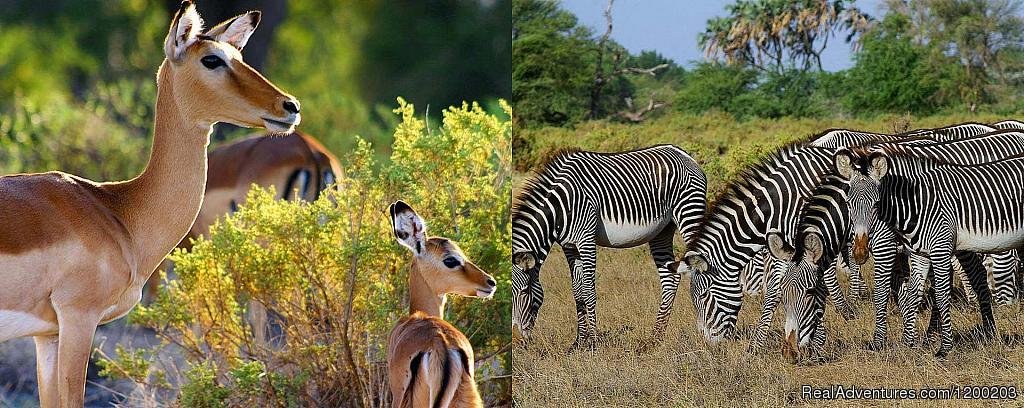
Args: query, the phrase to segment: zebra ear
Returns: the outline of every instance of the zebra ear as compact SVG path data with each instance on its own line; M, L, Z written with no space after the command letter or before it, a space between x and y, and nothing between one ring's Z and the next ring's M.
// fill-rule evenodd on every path
M683 257L683 261L692 272L701 273L705 273L708 271L709 267L707 260L704 255L696 251L688 251Z
M775 231L767 233L767 242L770 253L775 257L781 260L789 262L792 261L795 251L790 245L786 243L781 232Z
M690 271L688 268L680 268L684 263L678 260L674 260L665 264L665 268L669 271L676 273L682 276L688 275Z
M424 222L409 205L400 200L390 205L390 213L394 234L399 243L411 250L414 255L418 256L423 254L425 250L425 234L426 226Z
M528 251L521 251L513 254L512 258L513 264L519 266L523 270L528 270L532 269L536 266L537 262L537 258L532 252Z
M836 152L834 156L834 160L835 172L842 177L848 180L850 179L853 172L852 164L853 162L853 154L847 149L841 149Z
M817 263L823 255L823 240L820 234L816 232L810 232L804 238L804 250L807 255L809 260L813 263Z
M888 172L889 166L889 158L878 152L874 152L869 158L868 176L876 181L880 181Z

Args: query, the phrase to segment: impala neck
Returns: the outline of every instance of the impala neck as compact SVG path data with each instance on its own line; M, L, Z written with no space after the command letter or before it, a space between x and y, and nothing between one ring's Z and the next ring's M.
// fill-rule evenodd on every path
M137 177L124 183L122 187L124 194L124 219L138 252L138 260L143 267L156 266L187 233L197 216L203 199L207 173L207 147L213 123L196 123L188 120L178 108L171 81L170 62L165 60L158 73L158 84L153 144L149 160L143 172Z
M417 312L421 312L429 316L443 319L443 312L446 299L446 294L438 294L434 291L423 277L419 270L418 264L413 262L410 272L409 286L410 300L410 314Z

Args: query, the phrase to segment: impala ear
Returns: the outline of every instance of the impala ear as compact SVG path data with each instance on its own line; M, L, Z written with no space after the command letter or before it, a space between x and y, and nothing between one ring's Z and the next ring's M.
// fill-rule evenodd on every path
M824 248L822 236L816 232L812 232L805 235L804 240L804 250L808 258L811 262L816 264L822 257Z
M183 1L180 6L173 19L166 39L164 49L166 58L173 61L178 61L181 57L186 49L196 41L198 36L202 31L203 21L197 12L194 5L189 1Z
M767 245L770 253L775 257L781 260L789 262L792 261L795 251L788 243L786 243L782 233L778 231L772 231L767 234Z
M205 34L219 41L224 42L229 44L240 50L245 46L248 40L260 22L261 14L259 11L250 11L223 22L208 30Z
M536 266L537 262L537 258L532 252L528 251L520 251L513 254L512 258L513 264L519 266L523 270L528 270L532 269Z
M853 171L852 165L853 161L853 153L847 149L839 149L834 156L834 162L835 172L840 176L847 180L851 178Z
M697 251L689 251L684 255L682 260L690 271L697 273L706 273L709 269L709 265L705 256L701 253Z
M426 226L423 221L410 206L403 201L399 200L394 203L390 206L390 214L394 233L399 243L411 250L415 256L419 256L423 254L425 250L425 234Z
M876 181L880 181L888 173L889 167L889 158L878 152L875 152L869 156L868 176Z

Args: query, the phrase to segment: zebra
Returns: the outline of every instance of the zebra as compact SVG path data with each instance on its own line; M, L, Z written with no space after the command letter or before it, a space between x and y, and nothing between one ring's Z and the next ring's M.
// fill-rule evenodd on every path
M1004 120L993 124L992 126L999 129L1012 130L1020 130L1024 131L1024 122L1019 121L1010 119L1012 120Z
M673 259L673 236L678 229L684 240L690 239L706 208L706 176L696 162L681 148L670 145L659 145L629 152L602 153L574 150L560 152L543 165L537 175L526 183L512 210L512 243L513 323L527 341L543 299L539 271L554 242L561 246L569 264L577 312L577 336L571 351L585 346L592 349L596 332L596 292L594 283L597 247L627 248L647 244L658 271L661 288L661 299L651 339L647 344L656 345L664 334L678 286L679 275L666 267Z
M878 164L885 156L894 154L917 155L954 163L968 164L988 162L1024 152L1024 133L1013 131L999 131L971 139L917 144L890 143L838 151L835 156L835 166L839 175L848 181L849 214L852 225L853 256L855 263L862 264L867 258L869 236L871 241L870 250L875 258L875 291L873 298L876 315L876 323L872 346L882 347L887 329L886 313L889 294L888 290L898 245L896 236L887 228L881 227L874 215L874 206L877 201L880 176ZM994 325L984 269L973 256L963 255L960 260L968 264L964 266L975 292L984 292L984 299L979 298L983 319L989 327ZM898 167L892 169L893 174L901 175L921 170L916 167L907 167L901 162L895 162ZM904 340L914 334L911 321L905 321Z
M741 270L764 247L766 234L769 229L786 229L795 222L799 203L829 171L832 154L837 148L877 140L892 140L894 136L837 129L830 129L809 142L796 142L783 147L759 163L742 173L711 206L711 211L704 217L694 238L688 242L688 252L670 267L682 274L691 275L691 296L695 309L697 328L710 343L717 343L734 332L743 294ZM750 345L750 350L757 350L765 340L778 299L778 265L774 262L767 267L771 272L765 274L765 296L763 301L761 318Z
M1024 243L1024 189L1020 182L1024 174L1024 154L989 163L966 166L944 163L926 171L911 175L901 175L888 171L902 161L925 162L918 165L923 168L935 161L909 156L882 156L877 165L880 181L877 210L877 218L897 232L906 245L927 257L932 269L936 300L935 305L940 325L941 342L935 357L944 358L953 348L949 306L951 284L952 252L959 250L988 253L1020 248ZM994 326L985 328L987 335L994 335Z

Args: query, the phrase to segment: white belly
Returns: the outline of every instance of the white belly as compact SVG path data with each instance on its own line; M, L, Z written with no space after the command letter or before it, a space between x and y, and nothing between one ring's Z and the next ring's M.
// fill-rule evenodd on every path
M1013 231L998 234L988 233L980 233L964 229L958 230L957 237L957 245L956 249L984 253L1000 252L1020 247L1024 240L1024 228Z
M600 243L606 246L615 247L633 247L647 242L659 232L663 230L668 221L653 222L646 224L624 223L614 222L610 220L602 220L605 238L606 242Z
M56 324L46 321L27 313L15 311L4 310L0 310L0 342L21 337L48 334L55 334L58 328Z

